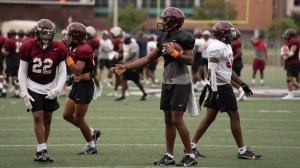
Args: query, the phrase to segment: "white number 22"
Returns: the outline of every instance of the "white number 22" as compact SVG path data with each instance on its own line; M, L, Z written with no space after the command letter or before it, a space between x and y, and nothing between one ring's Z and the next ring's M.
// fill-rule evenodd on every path
M50 74L51 74L51 68L53 64L53 62L50 58L46 58L43 62L41 58L35 58L33 61L34 65L32 67L32 71L35 73ZM43 65L44 63L44 67Z

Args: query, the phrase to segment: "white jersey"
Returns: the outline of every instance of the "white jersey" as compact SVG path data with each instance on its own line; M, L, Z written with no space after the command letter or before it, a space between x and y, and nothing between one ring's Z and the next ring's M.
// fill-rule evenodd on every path
M208 52L207 49L210 44L211 43L215 40L211 38L209 38L206 42L204 38L203 39L202 37L201 42L203 46L202 51L202 58L206 58L207 59L209 55L208 56Z
M196 38L195 41L195 48L197 48L197 51L196 52L202 53L204 46L205 43L204 42L203 38Z
M156 48L157 42L155 41L148 41L147 44L147 54L151 52L149 51L151 51Z
M230 84L232 73L233 54L232 49L230 44L226 44L218 40L213 40L209 45L207 49L207 50L209 57L210 58L214 58L218 60L219 60L217 69L216 70L216 80L217 86L226 84Z

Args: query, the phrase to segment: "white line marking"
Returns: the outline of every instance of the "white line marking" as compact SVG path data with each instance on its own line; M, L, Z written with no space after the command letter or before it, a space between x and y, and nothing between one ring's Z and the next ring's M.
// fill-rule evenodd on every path
M165 146L165 144L105 144L101 143L103 144L96 144L99 146L136 146L140 147L149 146ZM273 148L280 149L300 149L300 146L289 146L291 147L283 146L252 146L250 147L257 148L270 148L275 149ZM30 144L26 145L22 144L7 144L5 145L0 145L0 147L32 147L37 145L35 144ZM84 146L84 144L47 144L47 146L56 147L64 147L69 146L67 147L74 146ZM236 148L236 146L234 145L202 145L200 146L209 147L217 147L232 148ZM176 146L182 146L182 144L173 144Z

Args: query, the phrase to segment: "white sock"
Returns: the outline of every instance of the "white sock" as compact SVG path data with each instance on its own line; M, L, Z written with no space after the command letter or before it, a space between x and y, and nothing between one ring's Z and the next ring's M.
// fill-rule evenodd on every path
M262 85L264 83L264 79L261 79L260 82Z
M168 153L165 154L169 156L168 157L172 158L173 160L174 156Z
M90 127L92 137L94 134L94 129Z
M92 142L88 142L87 145L88 146L92 147L93 148L97 147L96 146L94 142L95 141L90 141Z
M192 153L193 154L188 154L186 152L186 155L188 155L192 158L195 159L195 155Z
M252 79L252 83L254 84L255 83L255 79Z
M196 148L197 144L192 142L191 144L192 148L192 149Z
M240 148L238 148L238 152L241 154L244 154L247 150L245 146L244 146Z
M288 94L289 96L293 96L293 92L291 91L289 91Z
M37 148L37 152L39 152L45 149L46 149L46 143L41 143L43 144L38 144Z

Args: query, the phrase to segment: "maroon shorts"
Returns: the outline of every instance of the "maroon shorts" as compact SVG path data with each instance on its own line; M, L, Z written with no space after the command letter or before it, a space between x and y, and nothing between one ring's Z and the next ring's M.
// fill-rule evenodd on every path
M265 60L258 59L254 59L253 62L252 67L254 71L258 70L263 71L265 68Z

